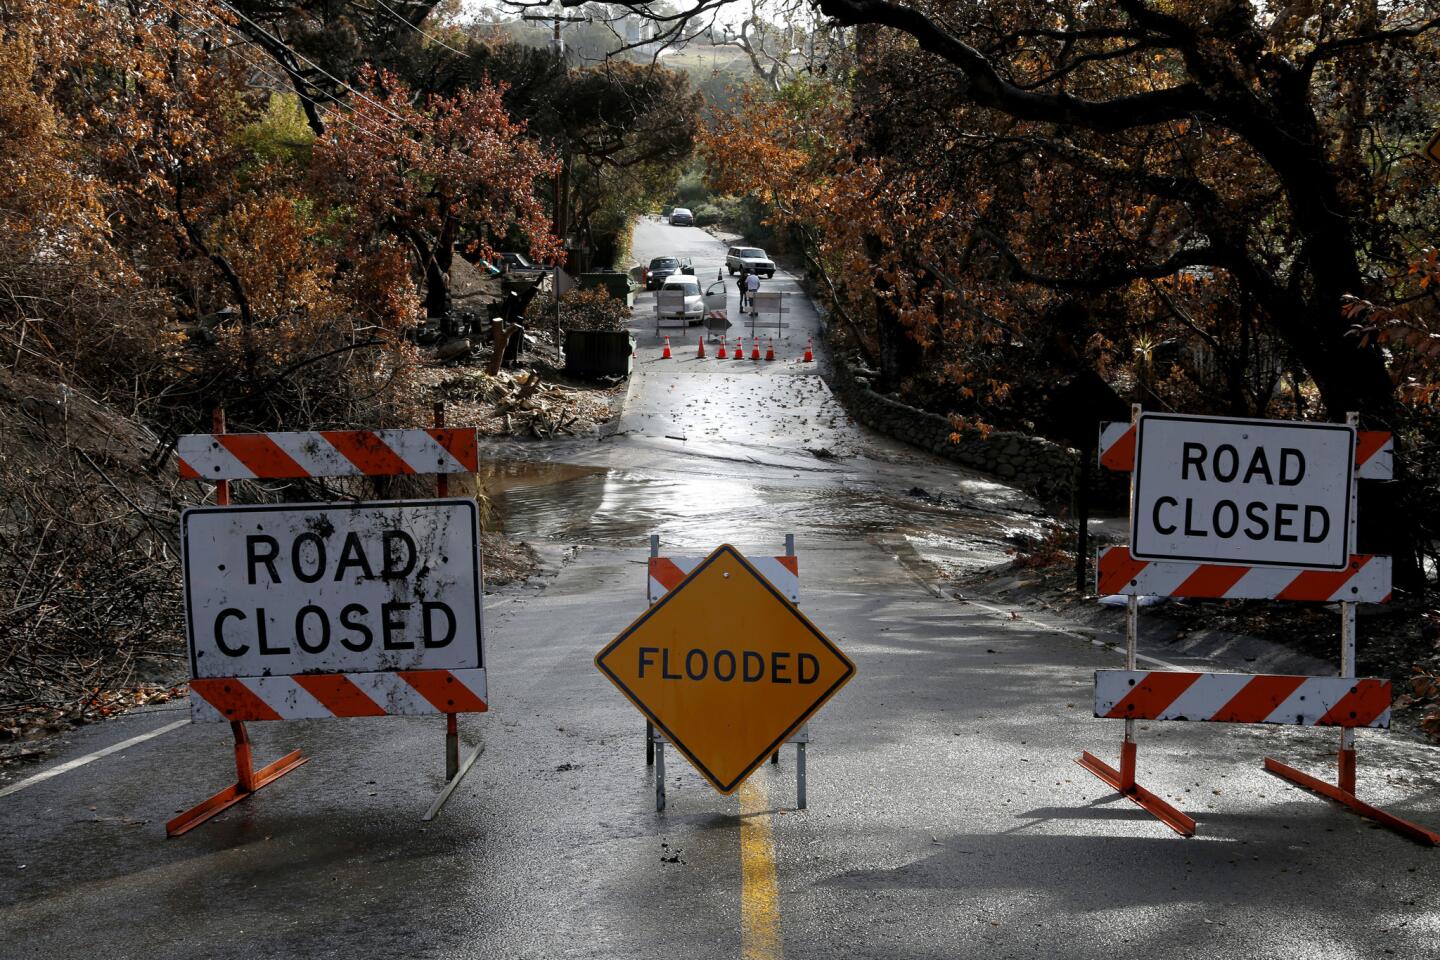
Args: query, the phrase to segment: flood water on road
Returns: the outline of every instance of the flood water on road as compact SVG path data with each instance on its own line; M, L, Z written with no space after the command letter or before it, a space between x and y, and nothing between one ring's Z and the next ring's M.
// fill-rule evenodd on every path
M492 463L480 480L488 501L487 526L520 539L642 549L650 535L657 533L665 544L704 550L729 541L744 546L781 542L789 532L806 541L868 541L891 549L912 551L953 573L1002 562L1017 536L1034 532L1037 517L1004 505L922 496L920 487L887 488L854 468L828 476L749 474L733 471L696 472L506 460Z
M865 545L922 560L949 574L1005 562L1019 535L1034 535L1045 513L1031 498L1005 484L871 432L853 420L820 374L829 364L819 316L796 279L781 270L764 287L784 296L784 323L771 339L777 360L718 360L718 342L704 360L697 357L701 328L657 330L654 293L637 295L630 329L639 347L623 409L605 437L539 445L511 442L488 445L481 459L489 464L477 480L488 507L487 525L520 539L643 550L652 534L669 547L704 553L725 542L744 549L771 548L792 532L802 544ZM724 245L701 231L645 221L636 228L633 251L641 260L664 255L692 258L698 277L723 276ZM746 322L731 290L733 333L742 333ZM816 362L803 361L803 349L813 342ZM672 357L663 357L668 338Z

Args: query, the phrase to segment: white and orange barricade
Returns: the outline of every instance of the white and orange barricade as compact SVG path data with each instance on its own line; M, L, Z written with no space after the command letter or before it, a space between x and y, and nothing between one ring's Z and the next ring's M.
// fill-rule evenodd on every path
M1266 757L1264 770L1327 797L1409 838L1430 845L1440 844L1440 835L1371 805L1356 797L1355 730L1389 728L1393 689L1389 680L1355 677L1356 604L1389 602L1391 594L1391 559L1355 553L1356 479L1391 480L1394 444L1389 433L1356 430L1354 414L1342 425L1143 414L1136 405L1130 423L1102 423L1098 459L1109 469L1132 472L1131 544L1103 550L1097 564L1098 593L1126 596L1126 669L1095 672L1094 716L1126 722L1118 770L1087 751L1076 762L1185 837L1195 834L1196 821L1136 782L1135 721L1186 721L1339 727L1338 782L1331 784ZM1139 600L1141 596L1229 599L1261 599L1338 603L1341 615L1340 676L1320 677L1136 670ZM1143 494L1140 475L1146 462L1155 473ZM1144 447L1148 427L1151 447L1147 458Z
M457 714L488 711L482 622L483 576L477 503L471 498L448 498L448 475L479 469L475 428L446 429L437 403L435 429L249 434L226 434L223 413L216 412L214 433L181 437L176 446L181 476L215 483L216 506L191 508L182 514L182 548L192 721L230 723L234 739L238 782L167 823L167 836L180 836L307 761L298 750L259 770L254 769L246 722L438 714L446 717L446 787L425 817L431 819L479 754L460 764ZM438 499L231 506L229 484L233 480L387 476L435 474Z
M650 554L647 573L647 603L653 607L707 559L702 556L660 556L660 537L653 534L650 538ZM748 563L782 596L798 607L800 600L799 558L795 551L795 536L788 533L785 538L786 553L780 556L747 558ZM664 750L665 738L648 719L646 725L646 764L655 766L656 811L664 811L666 804ZM811 738L807 725L802 727L787 741L796 745L797 808L804 809L807 805L806 772L807 748ZM781 763L778 749L771 756L771 764Z

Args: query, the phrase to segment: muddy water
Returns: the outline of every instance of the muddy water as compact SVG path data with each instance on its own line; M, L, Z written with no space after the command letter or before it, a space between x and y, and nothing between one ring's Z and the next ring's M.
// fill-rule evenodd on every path
M983 503L983 497L937 502L861 478L866 469L838 475L801 478L719 472L703 473L504 460L491 464L479 480L487 508L487 526L522 539L642 549L651 533L677 548L708 549L725 541L744 544L780 541L786 533L795 533L807 541L864 541L930 564L944 572L959 573L1003 561L1018 535L1034 531L1034 517L1018 510Z

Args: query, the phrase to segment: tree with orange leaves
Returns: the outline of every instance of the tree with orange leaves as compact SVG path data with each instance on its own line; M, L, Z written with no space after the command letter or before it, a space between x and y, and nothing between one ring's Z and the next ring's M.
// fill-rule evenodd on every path
M417 268L424 278L426 314L435 319L447 316L449 274L457 246L482 259L492 259L499 245L519 238L539 260L552 258L559 250L537 192L537 181L554 176L556 165L508 114L502 104L503 88L488 83L447 97L429 97L417 106L405 85L393 74L364 69L346 123L333 125L317 145L315 165L331 197L345 208L352 240L360 247L387 233L409 245Z

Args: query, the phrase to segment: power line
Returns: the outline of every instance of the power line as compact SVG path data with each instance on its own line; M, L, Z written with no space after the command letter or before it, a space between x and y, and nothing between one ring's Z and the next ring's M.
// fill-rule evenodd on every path
M253 20L224 0L214 0L221 5L249 24L272 42L295 58L303 62L357 97L387 114L403 125L407 123L405 119L377 101L362 93L344 81L336 77L272 34Z
M424 38L466 58L470 58L470 54L453 47L438 38L426 32L400 15L383 0L374 0L385 10L390 13L392 17Z
M281 87L295 94L316 108L323 106L320 102L295 88L293 84L279 77L239 52L239 46L254 45L252 40L206 9L206 15L239 38L240 44L226 47L228 51L254 70ZM419 149L424 149L420 143L402 133L379 127L368 129L348 119L340 112L331 117L364 135L383 135L407 142ZM177 8L164 0L157 1L205 36L218 41L214 35ZM334 100L334 105L342 110L349 109L342 101Z

